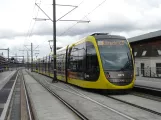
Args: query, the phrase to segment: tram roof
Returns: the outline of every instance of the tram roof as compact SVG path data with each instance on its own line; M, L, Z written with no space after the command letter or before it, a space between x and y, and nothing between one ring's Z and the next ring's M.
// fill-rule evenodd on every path
M125 37L118 35L114 35L107 33L94 33L90 36L93 36L97 39L106 38L104 37L108 38L121 39L127 39Z
M147 40L152 38L161 37L161 30L159 30L157 31L151 32L141 35L130 38L128 38L128 40L130 43L134 43L142 41Z

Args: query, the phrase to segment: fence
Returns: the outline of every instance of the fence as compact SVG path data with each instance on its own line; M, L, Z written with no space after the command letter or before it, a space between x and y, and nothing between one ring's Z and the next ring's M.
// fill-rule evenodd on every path
M136 70L136 76L149 77L157 78L161 78L161 67L153 67L141 68L137 67Z

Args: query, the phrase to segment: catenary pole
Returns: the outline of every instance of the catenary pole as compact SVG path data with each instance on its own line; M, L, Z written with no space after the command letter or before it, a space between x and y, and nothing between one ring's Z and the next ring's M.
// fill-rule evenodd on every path
M52 82L57 82L56 69L56 5L55 0L53 0L53 60L54 72L53 70L54 74Z
M33 46L31 42L31 72L33 72Z

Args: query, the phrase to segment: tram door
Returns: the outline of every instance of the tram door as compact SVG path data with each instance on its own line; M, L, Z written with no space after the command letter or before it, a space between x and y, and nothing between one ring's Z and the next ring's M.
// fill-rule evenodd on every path
M141 73L144 77L144 63L141 63Z

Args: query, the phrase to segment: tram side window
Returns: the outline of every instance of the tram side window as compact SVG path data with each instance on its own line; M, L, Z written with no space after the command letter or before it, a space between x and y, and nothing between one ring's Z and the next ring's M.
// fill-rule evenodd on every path
M65 60L65 55L64 51L60 51L62 52L58 53L57 58L57 72L60 74L64 74L64 66L65 68L64 64L65 65L64 61L65 62L64 58Z
M87 80L91 80L92 81L93 80L94 81L98 79L99 75L99 70L100 72L99 67L98 60L95 48L93 44L94 43L88 42L86 44L87 53L86 54L86 78Z
M77 56L78 56L77 52L77 48L75 47L73 47L70 55L70 63L69 67L72 72L76 72L77 70Z
M81 43L83 44L80 44L77 46L78 50L78 66L77 71L83 73L85 70L85 60L86 54L85 43Z
M81 43L83 44L80 44L76 46L73 47L71 53L70 58L70 62L69 69L70 67L71 71L76 72L84 72L85 68L84 65L85 67L85 52L86 54L85 50L86 52L85 47L85 43Z

